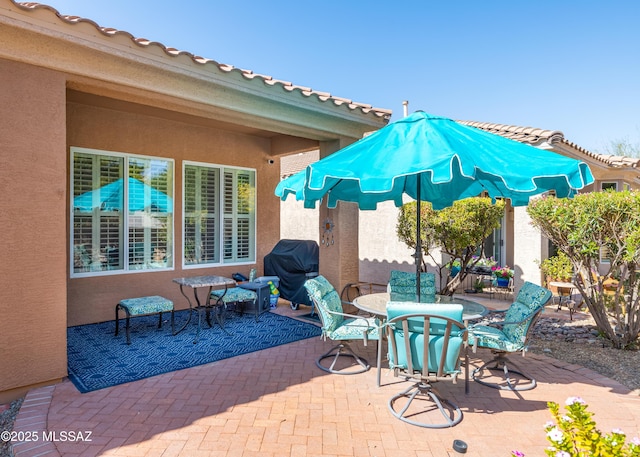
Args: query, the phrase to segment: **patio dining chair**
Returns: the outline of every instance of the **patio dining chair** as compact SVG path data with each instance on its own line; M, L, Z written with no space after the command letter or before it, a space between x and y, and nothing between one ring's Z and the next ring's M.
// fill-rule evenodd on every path
M405 302L415 302L417 289L416 284L416 274L412 272L408 272L396 270L391 270L388 285L388 289L391 301ZM420 302L427 303L434 303L436 291L435 282L435 274L426 272L420 273L420 285L421 293Z
M456 383L462 371L460 354L464 351L465 357L465 373L468 373L467 346L467 330L462 321L463 307L458 304L436 304L397 302L389 302L387 306L387 321L385 325L388 338L389 367L395 375L415 382L412 386L393 396L388 403L389 410L396 418L413 425L429 428L440 428L451 427L461 422L463 414L456 404L440 396L432 385L439 381L449 381ZM431 412L440 411L444 420L434 420ZM468 390L468 376L465 375L465 394Z
M489 325L477 324L469 327L469 342L475 352L477 348L486 348L491 350L494 358L483 364L472 372L472 377L475 382L497 389L517 391L531 390L537 385L535 379L525 373L512 361L507 364L507 354L522 352L523 357L527 351L529 337L537 320L543 311L546 304L552 297L551 291L547 289L529 282L525 282L518 294L514 303L506 310L490 312L488 316L490 318L504 312L504 320L493 322ZM506 383L490 382L482 377L483 370L503 372ZM520 375L518 380L512 379L512 374Z
M343 313L343 303L334 287L321 275L312 279L308 279L304 285L316 309L322 325L322 336L325 340L328 338L339 343L315 361L316 365L325 372L348 375L362 373L370 368L368 361L355 353L347 342L361 340L365 346L369 340L379 340L379 321L372 317L364 317ZM349 358L355 365L357 369L340 368L339 361L343 358ZM331 359L331 363L327 368L322 362L326 359Z

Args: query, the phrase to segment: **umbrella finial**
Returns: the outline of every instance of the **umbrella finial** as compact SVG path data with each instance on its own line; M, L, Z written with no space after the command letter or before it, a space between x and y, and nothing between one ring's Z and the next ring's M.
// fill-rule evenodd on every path
M402 103L403 105L403 109L404 117L407 117L408 115L408 106L409 102L408 100L404 100Z

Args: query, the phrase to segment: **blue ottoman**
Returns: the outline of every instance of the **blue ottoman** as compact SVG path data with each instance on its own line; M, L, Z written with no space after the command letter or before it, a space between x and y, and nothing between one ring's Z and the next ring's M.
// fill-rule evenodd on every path
M172 333L175 333L174 326L174 306L172 301L160 296L143 297L126 299L121 300L116 306L115 310L116 318L116 323L115 334L117 337L119 330L119 310L124 310L126 318L126 336L127 344L131 344L130 339L130 317L141 316L159 313L159 321L158 328L162 327L162 312L171 312L171 327Z

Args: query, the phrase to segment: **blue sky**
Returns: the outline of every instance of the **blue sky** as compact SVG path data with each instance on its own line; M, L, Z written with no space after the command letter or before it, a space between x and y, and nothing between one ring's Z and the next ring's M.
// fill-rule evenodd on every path
M554 0L521 1L329 0L318 2L299 0L249 1L188 0L181 2L160 0L40 0L63 13L90 18L102 26L111 27L230 65L378 107L394 110L392 121L403 115L402 100L409 100L409 112L420 110L457 119L510 124L562 131L567 139L595 152L604 152L611 143L624 140L640 146L640 3L636 0Z

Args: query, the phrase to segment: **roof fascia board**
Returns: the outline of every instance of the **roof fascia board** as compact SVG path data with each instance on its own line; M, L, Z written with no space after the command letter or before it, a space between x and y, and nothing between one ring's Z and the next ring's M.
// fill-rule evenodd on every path
M121 32L113 36L103 36L91 23L66 24L48 9L39 9L26 13L18 9L8 10L0 8L0 30L0 43L12 43L0 47L0 57L44 67L74 75L140 89L179 98L189 102L209 106L213 114L220 109L224 120L229 121L229 113L236 113L235 120L257 128L262 128L284 134L292 134L292 129L309 137L322 140L339 136L360 138L365 131L378 129L388 123L388 118L367 112L334 98L324 99L319 93L268 81L261 77L250 77L236 69L228 71L214 62L197 63L184 52L171 57L159 46L137 46L127 33Z

